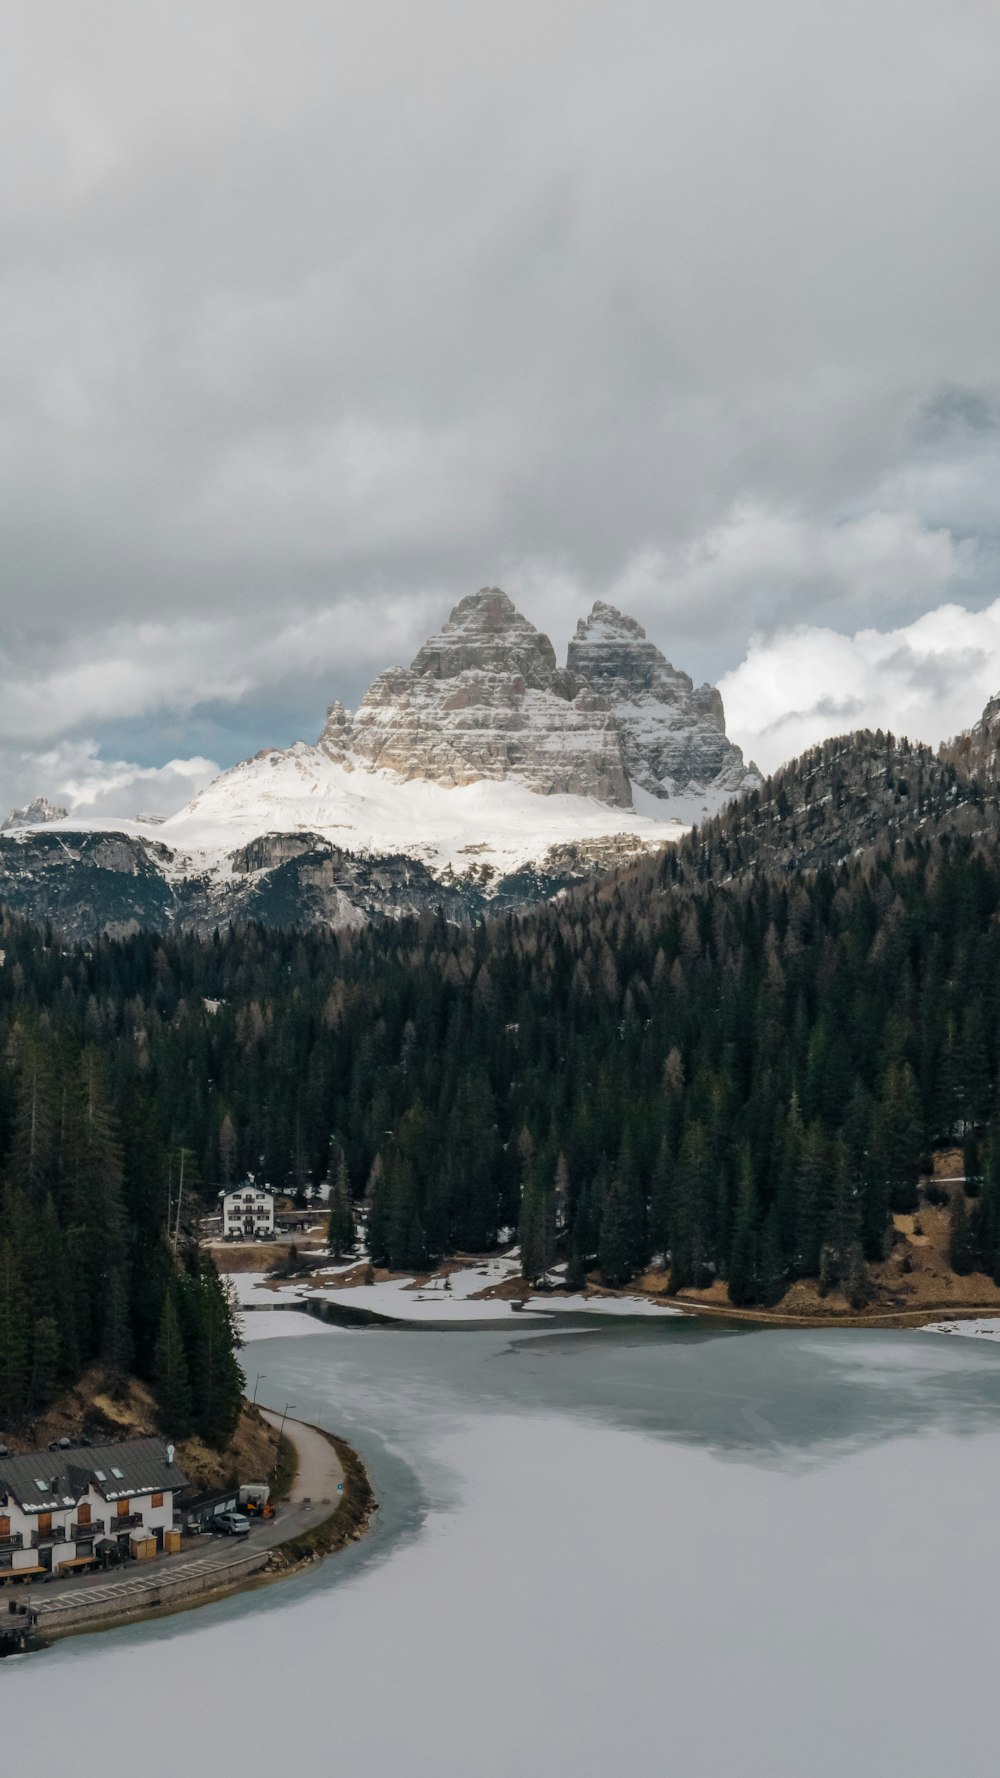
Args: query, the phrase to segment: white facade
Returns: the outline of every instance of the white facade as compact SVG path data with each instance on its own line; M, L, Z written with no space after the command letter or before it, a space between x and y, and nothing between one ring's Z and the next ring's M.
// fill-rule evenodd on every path
M5 1574L43 1570L56 1574L69 1563L90 1558L99 1539L123 1540L141 1531L162 1545L162 1533L173 1526L175 1489L185 1485L185 1476L172 1461L172 1449L153 1439L113 1446L37 1452L0 1461L0 1581Z
M257 1236L272 1236L275 1228L274 1195L264 1187L259 1187L252 1179L220 1195L222 1206L222 1234L229 1239L251 1239Z

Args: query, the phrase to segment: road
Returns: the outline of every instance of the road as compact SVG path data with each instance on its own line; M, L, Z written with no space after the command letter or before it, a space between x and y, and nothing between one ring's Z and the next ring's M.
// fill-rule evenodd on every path
M284 1431L297 1452L298 1469L288 1497L289 1506L308 1501L335 1500L340 1485L344 1479L344 1473L335 1449L319 1431L305 1423L286 1418ZM282 1416L271 1410L261 1409L262 1416L276 1431L280 1431Z

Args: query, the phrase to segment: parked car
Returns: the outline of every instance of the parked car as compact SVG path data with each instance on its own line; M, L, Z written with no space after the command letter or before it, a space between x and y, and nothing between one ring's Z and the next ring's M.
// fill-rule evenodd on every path
M228 1511L218 1515L213 1521L213 1527L223 1534L236 1536L247 1535L250 1530L250 1521L244 1514L232 1511Z

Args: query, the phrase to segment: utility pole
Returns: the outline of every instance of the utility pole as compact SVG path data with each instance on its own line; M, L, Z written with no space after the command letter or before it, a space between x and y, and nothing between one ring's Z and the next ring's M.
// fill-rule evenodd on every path
M281 1420L277 1443L275 1466L275 1483L277 1483L279 1465L280 1461L280 1452L285 1420L289 1410L297 1405L293 1402L286 1402L283 1412Z
M180 1169L178 1190L176 1219L173 1240L173 1249L176 1254L179 1239L186 1153L186 1149L181 1146L180 1155Z

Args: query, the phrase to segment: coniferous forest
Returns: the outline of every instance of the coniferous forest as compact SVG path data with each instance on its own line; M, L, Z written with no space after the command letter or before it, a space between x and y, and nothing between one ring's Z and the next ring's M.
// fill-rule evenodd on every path
M529 914L460 927L434 917L340 934L229 929L210 938L141 936L68 950L55 934L6 917L0 973L0 1153L5 1184L0 1232L0 1410L11 1415L40 1406L93 1359L152 1380L171 1422L218 1442L230 1431L240 1395L228 1306L212 1267L170 1233L180 1155L206 1198L248 1170L293 1193L330 1178L366 1206L373 1262L416 1269L451 1251L481 1251L517 1233L529 1279L563 1258L570 1284L591 1271L620 1286L661 1256L677 1289L725 1278L734 1304L774 1304L796 1277L816 1277L864 1305L868 1265L886 1252L891 1212L915 1207L918 1177L934 1146L962 1144L973 1200L961 1238L968 1261L1000 1278L1000 1008L1000 849L993 840L944 836L900 840L874 856L803 874L683 884L671 853Z

